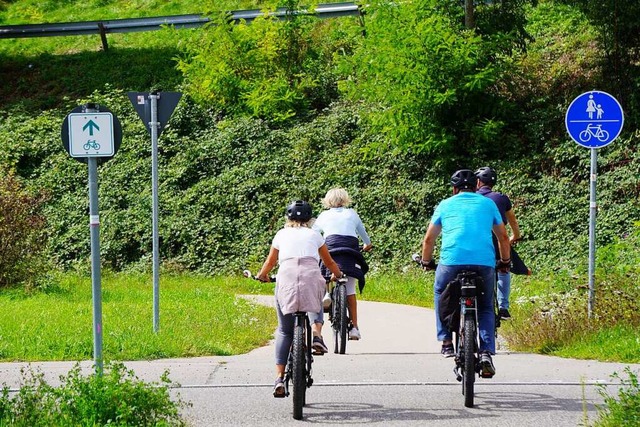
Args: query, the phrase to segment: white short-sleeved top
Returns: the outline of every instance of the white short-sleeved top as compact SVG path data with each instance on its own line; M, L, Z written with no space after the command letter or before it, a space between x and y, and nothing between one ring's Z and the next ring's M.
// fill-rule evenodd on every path
M318 231L305 227L285 227L277 232L271 245L279 251L278 258L279 263L289 258L306 257L312 257L319 261L320 259L318 251L321 246L325 244L324 239Z

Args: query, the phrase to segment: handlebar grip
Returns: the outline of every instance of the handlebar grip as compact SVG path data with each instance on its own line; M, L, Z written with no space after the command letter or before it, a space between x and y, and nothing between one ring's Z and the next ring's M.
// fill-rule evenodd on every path
M250 270L243 270L243 273L244 277L249 278L253 278L251 279L257 280L262 282L259 278L251 273ZM269 280L268 282L274 282L276 281L276 277L274 276L269 276ZM263 282L266 283L268 283L267 282Z
M431 262L426 263L424 262L419 254L415 253L412 256L412 260L422 267L424 269L428 271L430 270L434 270L438 267L434 260L429 261Z

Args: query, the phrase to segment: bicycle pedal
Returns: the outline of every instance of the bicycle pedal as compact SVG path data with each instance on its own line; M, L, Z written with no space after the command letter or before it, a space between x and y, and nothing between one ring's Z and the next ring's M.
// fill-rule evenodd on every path
M313 350L312 353L312 355L319 356L324 356L325 353L321 351L315 350Z

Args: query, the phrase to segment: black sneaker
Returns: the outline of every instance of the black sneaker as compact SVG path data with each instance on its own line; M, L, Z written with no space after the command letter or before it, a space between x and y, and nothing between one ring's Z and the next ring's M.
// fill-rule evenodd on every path
M509 309L501 308L500 308L498 313L501 320L507 320L511 319L511 316L508 310Z
M441 352L441 353L445 358L449 358L454 356L454 348L453 344L446 344L448 345L442 345Z
M491 378L496 374L495 368L492 361L492 358L489 352L482 352L480 359L480 376L483 378Z

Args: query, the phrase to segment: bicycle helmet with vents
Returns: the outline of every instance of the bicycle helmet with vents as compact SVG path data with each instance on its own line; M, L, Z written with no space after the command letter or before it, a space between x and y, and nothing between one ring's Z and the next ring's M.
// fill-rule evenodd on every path
M485 184L495 185L497 181L497 175L496 171L492 168L488 167L481 167L475 173L475 177Z
M454 188L461 189L475 189L476 185L476 177L473 171L466 169L462 169L457 171L452 175L451 180L451 184Z
M302 222L306 222L310 220L312 216L312 209L310 205L305 201L300 200L296 200L290 204L287 208L286 213L287 218L294 221Z

